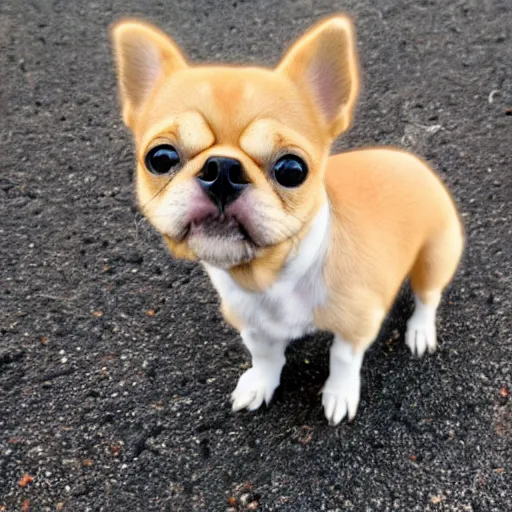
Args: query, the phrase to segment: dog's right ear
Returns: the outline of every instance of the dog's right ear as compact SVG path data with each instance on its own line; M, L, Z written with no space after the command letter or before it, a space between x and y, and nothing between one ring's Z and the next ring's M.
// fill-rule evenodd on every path
M165 34L157 28L149 24L136 20L122 20L111 26L111 37L113 44L116 63L123 119L127 126L132 127L137 115L154 89L162 78L188 66L185 59L175 43Z

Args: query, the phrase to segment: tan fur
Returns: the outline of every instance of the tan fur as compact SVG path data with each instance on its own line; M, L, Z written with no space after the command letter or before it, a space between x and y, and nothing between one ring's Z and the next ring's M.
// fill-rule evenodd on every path
M225 321L234 328L241 331L244 326L243 323L233 311L229 308L225 302L222 302L220 308L221 313Z
M353 118L353 113L359 91L359 73L355 37L352 24L347 17L337 16L317 25L297 41L289 50L278 68L279 71L288 75L300 86L307 96L311 96L311 85L308 74L304 73L304 69L314 58L323 60L331 69L332 73L339 77L337 94L333 99L336 105L329 105L325 112L321 107L322 118L329 124L328 128L332 139L349 128ZM318 111L318 105L312 106Z
M228 270L241 287L254 291L264 290L274 282L290 253L304 235L327 194L332 209L330 243L324 273L328 291L327 303L314 314L318 327L332 331L363 348L375 338L383 319L404 279L410 275L413 288L424 303L437 302L441 292L453 276L462 252L463 236L456 209L445 187L423 161L398 149L366 149L327 157L333 139L350 126L359 89L359 75L353 27L347 17L337 16L318 24L294 44L275 70L221 66L190 66L174 43L161 32L143 23L132 21L116 23L112 32L117 61L124 120L133 132L137 147L137 191L141 209L159 230L158 207L166 194L187 188L209 156L222 154L240 160L251 182L261 215L272 242L259 250L255 258ZM303 186L292 189L279 188L268 176L268 168L281 153L294 150L306 161L311 171ZM144 168L144 156L151 147L162 141L177 146L185 163L173 177L154 177ZM176 240L163 232L170 251L177 257L191 259L197 258L185 240ZM240 329L241 322L223 306L223 312L228 322ZM321 78L327 69L335 79L325 84Z
M349 152L331 157L326 170L326 185L334 216L331 246L325 270L326 280L329 284L329 300L326 307L316 313L318 327L336 332L357 343L374 339L381 324L375 320L379 313L388 311L402 282L410 273L413 289L425 303L431 302L430 293L439 294L452 278L459 260L463 244L462 230L455 207L447 191L435 174L417 157L399 150L377 148Z

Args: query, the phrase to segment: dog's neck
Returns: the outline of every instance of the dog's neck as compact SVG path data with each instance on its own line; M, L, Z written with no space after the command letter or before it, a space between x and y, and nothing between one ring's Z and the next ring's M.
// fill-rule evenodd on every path
M227 271L235 282L242 288L259 293L270 287L276 280L290 276L297 280L307 273L321 255L325 253L328 236L330 217L329 202L325 199L310 223L306 224L297 237L271 248L265 249L260 256L248 263L232 268Z

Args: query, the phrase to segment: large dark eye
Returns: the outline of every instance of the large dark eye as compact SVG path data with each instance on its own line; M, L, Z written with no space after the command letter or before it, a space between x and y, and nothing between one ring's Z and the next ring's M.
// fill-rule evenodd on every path
M153 147L148 153L145 158L145 162L146 166L151 173L157 175L163 175L169 173L179 162L179 156L175 148L168 144L164 144Z
M285 155L277 161L273 168L273 172L275 179L281 186L289 188L296 187L302 184L305 180L308 173L308 169L306 164L300 157L293 155Z

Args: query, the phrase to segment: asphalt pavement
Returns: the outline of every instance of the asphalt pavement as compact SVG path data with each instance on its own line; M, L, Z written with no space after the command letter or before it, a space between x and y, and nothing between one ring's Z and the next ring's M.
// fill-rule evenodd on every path
M2 0L0 4L0 511L106 511L110 512L195 511L439 511L506 512L512 510L512 249L512 3L508 0L378 0L317 1L109 0ZM318 393L327 375L329 336L322 334L299 341L290 348L281 386L270 407L254 413L231 413L229 395L249 360L235 332L222 321L215 293L199 265L171 260L160 239L134 207L132 143L120 120L107 26L121 15L137 15L154 22L173 35L191 59L273 65L290 42L317 19L338 10L350 13L356 22L364 85L353 129L337 143L337 150L375 144L401 145L425 157L438 170L460 207L469 240L462 265L439 310L440 351L416 361L403 344L404 326L412 305L405 289L363 365L362 401L356 421L331 428L325 422Z

